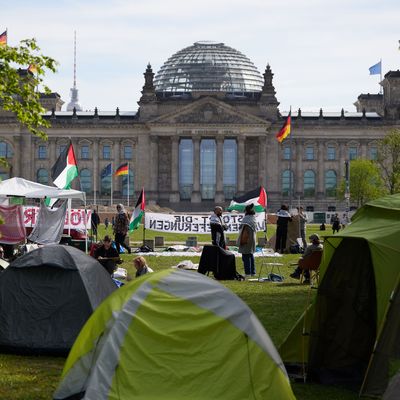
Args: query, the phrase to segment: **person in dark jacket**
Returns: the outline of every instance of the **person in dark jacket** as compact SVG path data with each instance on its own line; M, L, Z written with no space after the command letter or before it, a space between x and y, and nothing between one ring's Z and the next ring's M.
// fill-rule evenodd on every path
M130 247L126 245L125 240L129 227L129 218L122 204L117 204L117 213L115 216L115 222L113 227L115 236L115 243L119 252L121 246L127 250L130 255L131 251Z
M91 223L92 233L95 237L96 235L96 241L97 239L98 226L100 222L100 218L98 214L95 209L92 212L91 219Z
M222 218L222 214L223 210L221 206L216 206L213 213L210 217L210 223L212 243L214 245L216 245L224 249L226 248L225 236L224 232L227 228L225 224L223 223Z
M283 253L286 247L287 234L288 226L288 222L292 220L291 216L288 210L288 208L284 203L280 209L277 213L278 218L277 221L277 228L276 235L275 250L276 252Z
M107 271L111 275L113 274L116 268L116 265L119 260L119 254L116 249L112 246L112 242L110 236L106 235L103 240L102 245L95 250L94 256Z

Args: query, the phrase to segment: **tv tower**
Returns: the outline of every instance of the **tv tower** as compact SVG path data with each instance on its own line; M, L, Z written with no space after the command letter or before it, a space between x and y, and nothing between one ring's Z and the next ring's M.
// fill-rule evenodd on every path
M78 95L78 90L76 86L76 31L74 31L74 73L73 88L70 89L71 97L71 99L67 106L67 111L71 111L75 108L76 111L82 111L82 107L79 102Z

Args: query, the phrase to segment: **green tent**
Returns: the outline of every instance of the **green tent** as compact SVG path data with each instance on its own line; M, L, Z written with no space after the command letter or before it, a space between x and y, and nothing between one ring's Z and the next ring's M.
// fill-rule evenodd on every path
M226 399L233 400L256 399L295 399L282 361L267 333L248 306L229 290L216 281L197 273L175 269L170 269L141 277L123 287L105 300L84 326L71 351L65 365L61 382L54 395L54 399L81 398L95 400L110 399L114 400L141 399L145 400L160 399Z
M369 202L357 211L348 227L339 234L325 236L323 257L320 268L320 282L316 296L281 346L280 354L289 372L297 366L308 378L316 380L322 383L346 385L359 391L360 395L379 396L384 392L390 377L400 366L400 295L399 291L400 269L400 193Z

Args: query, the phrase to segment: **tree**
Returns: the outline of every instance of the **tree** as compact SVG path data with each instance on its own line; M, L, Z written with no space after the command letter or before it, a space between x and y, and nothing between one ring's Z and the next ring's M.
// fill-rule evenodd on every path
M42 115L45 111L39 102L40 94L37 89L43 81L46 70L56 72L56 61L49 57L42 55L35 39L28 39L20 42L18 46L14 47L6 45L0 45L0 108L14 113L19 122L25 126L31 133L44 139L48 138L43 129L50 126L49 122L44 119ZM44 92L49 93L50 91L48 87L44 86Z
M371 160L359 159L350 161L350 198L352 203L359 207L368 201L379 197L385 194L385 190L384 185L378 165ZM344 199L346 180L342 180L339 186L338 195L341 199Z
M383 178L390 194L396 193L400 191L400 129L393 129L386 135L384 139L380 140L378 146L378 151L377 162L381 169Z

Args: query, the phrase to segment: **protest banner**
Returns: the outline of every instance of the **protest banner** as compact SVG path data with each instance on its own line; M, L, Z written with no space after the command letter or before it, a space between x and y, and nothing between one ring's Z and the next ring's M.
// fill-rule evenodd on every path
M146 212L145 217L145 228L151 230L168 233L206 234L210 232L209 214L167 214ZM238 233L240 228L240 224L243 218L243 214L231 214L222 214L222 220L225 225L227 225L227 233ZM256 216L258 230L262 232L265 228L265 215L262 213L257 213Z
M85 230L85 221L86 219L86 228L89 229L91 228L91 210L86 210L87 217L85 218L85 209L71 209L70 216L71 220L69 224L69 214L67 211L64 225L64 229L72 229ZM39 210L39 207L29 206L24 206L23 209L24 223L25 227L34 227L36 223Z

